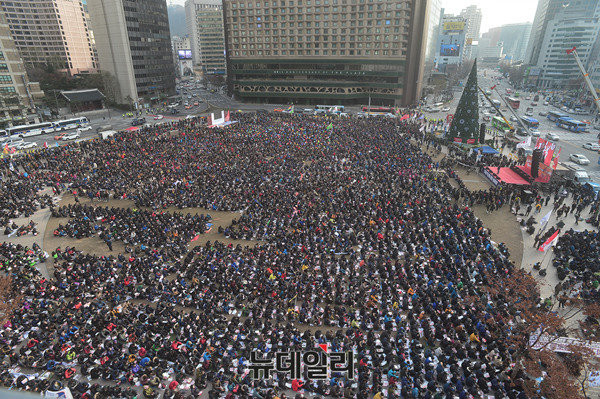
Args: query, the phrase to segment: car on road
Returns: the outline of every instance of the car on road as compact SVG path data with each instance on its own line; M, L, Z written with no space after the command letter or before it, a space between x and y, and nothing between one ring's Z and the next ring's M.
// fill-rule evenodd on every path
M518 119L513 115L510 116L510 121L516 122Z
M592 142L588 142L588 143L583 144L583 148L594 151L599 151L600 149L600 144Z
M68 134L68 132L64 131L66 132L62 132L54 136L54 139L57 140L61 140L64 135Z
M583 165L589 165L590 163L589 159L582 154L571 154L569 158L570 158L570 160L578 164Z
M527 96L526 99L527 100L531 100L531 96Z
M33 142L25 142L21 144L20 143L17 149L21 150L26 149L30 149L35 148L37 147L37 143Z
M543 105L546 106L550 105L549 104L549 102L548 101L544 101Z
M533 107L537 106L539 104L536 102L532 102L531 105Z
M559 136L556 134L551 132L546 134L546 138L551 141L557 141L559 140Z
M80 133L78 132L74 132L72 133L68 133L62 136L61 140L65 141L70 140L74 140L81 137Z
M443 112L449 112L450 110L450 108L449 107L445 107L440 110Z
M549 113L546 111L541 111L537 114L541 116L545 116Z
M154 118L154 120L161 120L165 117L162 115L155 115Z
M199 104L199 102L194 102L194 106L198 106Z
M147 122L146 121L145 118L141 117L143 118L136 118L132 120L131 125L134 126L140 126Z
M80 132L88 131L92 131L92 129L93 129L91 125L87 125L89 126L84 126L77 128L77 132L82 133Z
M531 135L534 137L540 137L540 132L535 130L533 131L531 131Z

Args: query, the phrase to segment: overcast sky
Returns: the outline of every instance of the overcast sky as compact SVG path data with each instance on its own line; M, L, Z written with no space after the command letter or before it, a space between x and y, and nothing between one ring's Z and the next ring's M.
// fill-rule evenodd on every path
M477 5L482 11L482 23L480 33L486 32L491 28L511 23L528 22L533 22L538 2L538 0L442 0L442 5L445 9L445 13L454 14L459 14L462 9L470 5Z
M483 33L487 31L491 28L511 23L526 22L533 22L538 0L441 0L446 13L457 14L464 8L474 4L483 10L482 24L480 32ZM177 4L184 5L185 0L167 0L167 4Z

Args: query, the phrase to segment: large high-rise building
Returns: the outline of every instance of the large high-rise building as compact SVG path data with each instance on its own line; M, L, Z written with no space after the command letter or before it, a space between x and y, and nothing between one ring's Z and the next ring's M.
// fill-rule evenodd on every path
M398 105L415 103L419 100L423 81L423 70L427 31L422 28L427 25L427 0L394 1L384 0L377 2L358 0L278 0L257 2L249 0L224 0L225 29L228 63L228 88L236 96L245 100L276 102L347 104L366 104L370 99L372 104Z
M482 11L476 5L472 5L467 7L461 11L460 16L464 18L467 22L466 37L474 40L478 39L480 35L480 31L482 16Z
M427 80L433 70L436 56L440 30L442 13L441 0L428 0L428 8L427 40L425 58L425 80Z
M226 71L225 44L223 17L223 4L222 0L187 0L185 4L186 12L186 20L189 38L190 37L192 53L195 69L204 75L224 75Z
M466 37L464 53L464 58L468 59L472 58L472 49L473 43L479 39L482 16L482 11L475 5L471 5L462 10L459 16L466 20L466 30L465 35Z
M39 90L39 84L29 83L24 65L16 46L11 36L9 26L3 13L0 13L0 128L25 123L28 114L33 114L35 110L34 98L43 97L43 93Z
M547 26L550 21L563 18L563 16L570 18L569 15L582 15L588 17L593 16L597 7L598 0L573 1L555 0L539 0L526 52L525 61L530 65L537 65L540 57L543 42L547 32Z
M7 19L14 42L26 66L30 68L51 64L60 70L65 70L73 74L92 72L96 69L96 65L92 43L88 29L88 23L81 0L18 0L4 1L0 2Z
M557 0L543 1L543 7L538 7L539 14L534 22L528 45L528 62L532 67L529 71L529 75L534 76L536 80L528 79L529 84L534 84L541 88L559 88L578 87L580 83L580 72L573 57L565 51L577 46L578 53L584 66L591 66L599 45L600 19L600 0L595 0L565 3Z
M440 32L438 36L438 40L436 60L436 66L439 72L450 73L457 70L465 58L466 37L467 27L467 22L465 18L461 16L455 16L451 14L445 14L442 12Z
M528 44L532 25L531 23L519 23L515 24L510 24L499 27L492 28L487 32L482 35L479 41L479 50L489 53L495 53L499 47L497 43L502 43L503 51L503 55L513 61L523 61L525 56L525 52ZM485 50L489 47L493 48L493 50Z
M171 45L166 0L86 0L91 19L98 55L99 69L111 73L116 79L118 83L117 101L124 104L155 101L175 93L175 73Z

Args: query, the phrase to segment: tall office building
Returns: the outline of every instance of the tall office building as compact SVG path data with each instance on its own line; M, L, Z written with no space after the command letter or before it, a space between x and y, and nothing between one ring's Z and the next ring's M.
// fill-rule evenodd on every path
M442 14L440 32L438 36L438 40L436 60L436 64L438 71L445 73L451 73L457 70L465 58L465 54L467 27L467 22L465 18L461 16L455 16L451 14Z
M427 40L425 58L425 80L427 81L434 68L437 51L437 46L439 41L439 37L442 13L441 0L430 0L428 3L428 8Z
M189 76L193 76L193 64L192 59L191 42L188 36L182 37L176 36L172 36L171 40L172 44L174 63L177 67L176 66L177 76L180 77Z
M548 26L549 22L563 17L572 18L569 16L579 15L587 17L593 16L596 11L598 0L581 0L575 1L553 0L539 0L527 48L525 59L528 64L534 66L538 64L540 55L545 55L542 51L543 42L548 30Z
M7 19L13 39L27 68L51 64L61 70L65 70L73 74L91 72L96 69L96 65L92 43L88 29L88 23L81 0L18 0L0 2Z
M187 29L191 42L191 48L195 69L204 75L224 75L226 71L225 44L222 0L187 0L185 4Z
M99 69L113 74L118 82L117 101L126 105L131 101L137 104L141 102L146 103L157 100L175 93L175 74L172 53L166 4L166 0L86 0L91 19L98 55Z
M366 104L370 98L372 104L399 105L413 104L419 100L423 81L423 68L426 42L427 0L365 2L361 0L279 0L260 2L245 0L224 0L224 8L228 65L229 90L242 99L259 101L343 104Z
M29 83L23 62L20 56L16 46L11 36L9 26L3 13L0 13L0 128L25 123L28 114L34 113L35 109L34 99L42 97L43 93L39 89L39 84Z
M482 35L479 41L479 49L484 52L491 53L495 53L499 47L497 43L502 43L503 51L503 55L512 61L523 61L530 35L532 23L518 23L516 24L510 24L499 27L492 28L487 32ZM488 46L494 50L487 50Z
M465 37L466 37L464 53L464 58L468 59L472 58L472 48L473 42L478 40L480 35L480 31L482 16L481 8L480 10L476 5L472 5L462 10L459 16L466 20L466 28Z
M566 53L566 50L576 47L579 56L584 66L589 69L596 57L600 43L600 0L583 2L572 2L566 6L562 6L560 11L556 13L553 18L547 21L544 35L539 47L539 51L535 67L539 70L539 78L536 85L540 88L580 88L581 74L574 57Z

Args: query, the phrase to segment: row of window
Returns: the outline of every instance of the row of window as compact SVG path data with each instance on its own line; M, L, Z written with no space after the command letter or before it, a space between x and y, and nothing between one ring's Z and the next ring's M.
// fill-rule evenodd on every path
M270 4L273 8L278 6L283 7L288 6L293 7L296 3L296 5L302 5L304 1L300 0L296 0L295 4L293 0L286 1L284 0L280 2L274 1ZM246 3L233 1L231 3L231 8L253 8L252 2L249 2L246 7ZM393 2L388 2L388 4L395 4L396 8L400 9L409 7L409 1L395 1ZM322 5L326 6L330 4L329 0L315 0L313 5L318 6ZM262 4L260 2L256 2L256 8L269 8L270 6L269 1ZM340 4L344 5L348 4L346 0L332 0L331 4L336 5ZM311 0L306 0L306 5L309 6L311 5ZM357 3L364 4L367 2L364 0L359 0ZM369 0L369 4L375 1L373 0ZM357 4L356 0L352 2ZM377 1L382 2L382 0Z
M367 56L393 56L406 55L406 50L338 50L334 49L328 50L313 49L315 50L265 50L235 51L233 52L235 56L251 56L274 55L272 56L303 55L309 56L316 55L325 55L323 56L334 55Z
M400 48L399 42L389 43L383 43L379 42L369 43L364 43L361 42L357 43L348 43L348 48L369 48ZM290 43L289 48L308 48L306 49L315 48L338 48L338 43L332 42L320 42L301 43ZM234 48L234 50L259 49L263 49L263 44L252 44L248 45L244 44L240 47ZM265 45L264 48L288 48L288 45L283 42L280 46L277 42L269 45ZM347 43L343 42L339 44L339 48L345 49Z
M16 91L15 87L10 86L8 87L0 87L0 94L16 93Z

